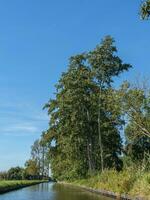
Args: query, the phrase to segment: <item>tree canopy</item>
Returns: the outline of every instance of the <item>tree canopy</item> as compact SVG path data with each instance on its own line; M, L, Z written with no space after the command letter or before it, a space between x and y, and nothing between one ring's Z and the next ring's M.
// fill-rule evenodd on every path
M118 107L118 102L110 97L115 96L115 91L112 85L114 78L131 67L131 65L122 62L122 61L117 54L117 48L115 47L113 38L107 35L98 46L92 51L77 55L70 58L69 64L67 72L63 73L56 87L56 99L51 99L45 107L47 107L50 118L50 126L45 137L47 137L47 141L50 145L54 141L56 145L50 146L49 154L50 158L52 171L55 178L60 179L74 179L84 177L97 171L101 171L105 168L110 168L114 167L119 171L122 167L122 162L119 155L121 155L122 149L122 143L119 131L123 123L121 116L121 111Z

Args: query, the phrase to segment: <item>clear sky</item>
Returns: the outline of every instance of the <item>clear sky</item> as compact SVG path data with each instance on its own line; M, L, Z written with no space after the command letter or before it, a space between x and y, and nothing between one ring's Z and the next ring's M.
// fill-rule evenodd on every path
M150 21L141 21L138 16L140 0L70 0L1 0L0 3L0 170L6 170L10 167L19 165L23 166L25 160L29 158L30 152L30 147L34 140L38 138L43 130L46 130L48 123L48 118L46 112L42 110L43 105L53 96L54 89L54 85L57 81L61 73L67 68L68 58L72 55L94 48L101 40L106 35L112 35L115 39L119 51L118 53L124 61L132 64L134 69L123 75L121 79L132 79L139 73L150 76Z

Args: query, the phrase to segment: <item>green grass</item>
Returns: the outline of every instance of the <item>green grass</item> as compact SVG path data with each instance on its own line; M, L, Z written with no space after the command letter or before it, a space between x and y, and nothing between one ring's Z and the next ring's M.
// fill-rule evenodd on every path
M43 182L44 181L34 180L33 181L27 180L17 180L19 181L15 180L17 181L0 181L0 193L4 193L9 191L21 188L28 186L29 186Z
M74 181L73 184L80 186L84 186L95 189L104 190L113 192L118 196L122 194L127 195L129 195L133 197L140 197L145 199L148 200L150 199L150 173L146 172L139 171L128 169L129 170L124 170L120 172L118 172L114 170L106 170L102 173L96 176L91 177L87 179L79 180Z

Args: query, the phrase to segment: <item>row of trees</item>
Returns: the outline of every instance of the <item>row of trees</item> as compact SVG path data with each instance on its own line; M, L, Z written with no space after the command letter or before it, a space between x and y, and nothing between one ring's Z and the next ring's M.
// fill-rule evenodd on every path
M23 168L19 167L13 167L15 168L10 168L9 170L4 172L0 172L0 180L21 180L26 178L25 175L25 170Z
M35 141L32 147L31 148L31 159L28 160L25 165L27 169L30 173L28 174L32 174L36 178L37 177L45 178L49 176L49 165L48 154L49 146L48 148L48 143L45 143L44 136L45 138L45 134L43 131L41 139Z
M49 167L48 152L49 148L48 147L48 143L44 143L46 142L44 140L45 134L43 131L41 138L41 139L35 141L31 148L31 157L27 162L26 160L25 167L25 171L27 179L41 179L48 178L49 176Z
M9 169L10 170L4 172L0 172L0 180L19 180L30 179L28 180L35 179L41 179L48 178L49 176L49 160L47 159L48 151L48 147L45 142L44 144L43 137L44 139L44 132L42 135L42 139L38 140L35 141L31 148L31 157L27 162L26 160L25 166L24 168L18 167L13 167Z
M128 157L134 162L140 162L144 159L148 160L150 151L150 129L149 125L150 107L149 103L150 101L149 91L146 91L142 88L136 86L132 86L126 82L118 89L113 88L115 79L122 73L129 70L132 65L124 63L117 55L117 50L114 44L114 40L108 35L94 50L70 58L69 65L67 72L63 73L56 87L56 98L49 101L45 106L48 110L50 118L49 128L42 137L43 142L48 148L47 157L51 165L53 177L60 180L82 178L105 169L112 168L118 170L122 170L124 160ZM123 145L122 140L126 140L125 145ZM123 131L125 136L121 137L121 132L123 135Z

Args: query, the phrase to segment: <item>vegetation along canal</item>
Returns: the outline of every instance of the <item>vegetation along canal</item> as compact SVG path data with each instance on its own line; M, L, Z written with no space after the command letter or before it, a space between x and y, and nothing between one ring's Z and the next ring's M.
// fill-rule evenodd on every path
M97 195L90 192L88 192L82 189L70 186L65 186L60 184L50 183L43 183L41 184L32 186L18 190L3 194L0 195L0 200L111 200L111 198L109 198L102 196Z

